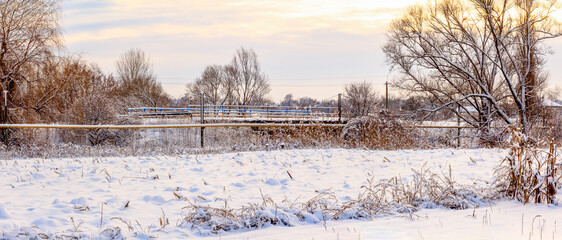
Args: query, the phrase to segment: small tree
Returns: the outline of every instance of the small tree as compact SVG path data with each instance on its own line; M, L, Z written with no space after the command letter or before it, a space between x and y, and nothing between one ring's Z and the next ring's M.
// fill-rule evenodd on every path
M270 92L270 87L266 76L261 70L260 64L254 51L242 48L237 50L230 64L224 66L218 65L211 65L207 66L199 78L186 86L187 94L182 98L187 102L198 102L199 96L202 91L205 95L205 102L217 105L228 104L250 105L251 104L263 104L269 102L264 98Z
M227 76L224 66L216 65L208 65L205 69L199 78L198 78L192 83L188 84L187 89L188 93L192 96L198 96L202 91L205 95L205 102L208 104L218 105L231 104L234 102L234 92L236 85L232 78Z
M362 82L357 82L351 83L346 85L344 91L344 102L348 110L349 110L353 117L363 116L367 116L374 111L379 97L377 92L374 89L372 83L364 81Z
M270 92L270 88L266 75L261 71L261 67L256 53L251 49L240 48L235 54L230 64L226 66L227 75L236 83L235 94L237 104L241 105L258 104L264 101L265 96Z
M296 105L298 101L295 99L294 98L293 94L286 94L284 98L280 103L281 106L292 106Z
M170 102L170 98L164 91L160 82L157 83L156 76L153 72L153 66L148 56L140 49L131 49L123 54L116 63L117 79L119 86L115 94L121 97L123 102L123 107L133 107L146 106L155 107L168 105Z

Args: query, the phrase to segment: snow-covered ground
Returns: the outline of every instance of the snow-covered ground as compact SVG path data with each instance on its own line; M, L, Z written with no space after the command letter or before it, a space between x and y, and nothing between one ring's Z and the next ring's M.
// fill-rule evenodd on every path
M193 204L204 206L238 208L253 203L261 203L266 195L276 202L305 202L321 192L332 191L340 202L356 199L368 179L410 178L414 169L420 169L423 165L435 173L448 172L450 166L454 178L459 184L484 186L493 179L493 169L506 154L506 150L490 149L459 149L382 151L335 149L316 150L284 150L265 152L249 152L208 155L56 159L0 160L0 238L55 237L76 236L86 238L109 238L118 227L121 234L117 237L173 239L190 238L219 239L562 239L562 206L526 205L506 200L499 201L475 209L453 210L443 208L421 209L412 216L399 214L377 217L371 220L330 220L325 222L299 221L294 227L270 226L255 230L238 230L212 235L205 235L183 223L186 216L186 206Z

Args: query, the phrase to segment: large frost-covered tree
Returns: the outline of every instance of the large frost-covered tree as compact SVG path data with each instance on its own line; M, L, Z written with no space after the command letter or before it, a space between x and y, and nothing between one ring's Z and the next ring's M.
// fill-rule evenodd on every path
M509 125L514 123L505 106L510 105L514 106L518 115L518 123L527 135L529 128L529 111L537 101L538 92L544 87L546 79L541 71L544 55L548 52L544 44L544 40L560 36L560 24L551 16L557 5L556 1L520 0L432 0L424 6L419 5L411 6L403 17L397 19L391 24L387 42L383 48L388 62L398 77L394 85L415 94L431 98L438 105L432 111L447 108L460 108L466 114L459 114L467 123L480 128L485 134L492 119L499 118ZM470 112L468 108L477 110Z

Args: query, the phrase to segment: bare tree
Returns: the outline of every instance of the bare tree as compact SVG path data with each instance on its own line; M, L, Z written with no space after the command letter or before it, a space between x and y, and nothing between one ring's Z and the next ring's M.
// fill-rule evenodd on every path
M226 66L227 75L233 78L236 83L235 96L239 105L258 104L264 101L265 96L270 92L270 87L267 79L265 75L261 70L257 55L253 50L241 48L242 49L237 50L230 64Z
M217 105L232 104L234 100L234 92L236 85L232 78L228 76L225 70L225 66L215 65L208 65L205 69L200 77L196 79L193 83L188 84L187 89L188 93L192 96L198 96L202 91L205 95L205 103L210 104Z
M264 104L268 102L264 97L270 92L270 87L265 75L261 70L260 64L254 51L242 48L237 50L230 64L224 66L218 65L210 65L206 67L201 76L191 83L187 84L186 88L187 92L183 99L188 102L198 102L199 95L202 91L205 95L205 102L217 105L230 104L248 105L251 104Z
M115 100L113 94L117 87L117 83L112 76L104 74L99 66L85 61L79 57L73 56L67 56L63 57L50 58L37 73L39 76L45 76L45 81L41 81L40 84L34 84L31 90L34 94L27 97L29 104L35 112L40 113L40 119L47 120L51 122L62 122L74 124L93 124L110 123L115 117L116 112L108 104L114 105ZM84 111L83 107L92 109L99 108L98 112Z
M539 78L540 64L539 57L545 54L543 43L545 39L556 37L560 35L559 25L550 14L554 11L555 1L513 0L437 0L428 2L425 7L418 5L410 7L405 15L392 23L387 42L383 49L387 57L387 61L399 76L394 85L415 94L429 98L440 106L430 111L435 111L445 108L461 108L465 114L459 114L466 122L487 132L490 121L495 118L499 118L509 125L513 122L503 106L515 104L519 117L519 122L527 135L529 126L527 119L529 88L540 91L542 82ZM468 107L475 108L476 112L466 111Z
M73 104L80 98L94 94L104 94L112 91L112 87L105 84L101 84L106 77L97 66L89 64L79 57L71 56L63 56L61 57L51 57L44 60L34 74L35 77L44 80L32 82L34 84L28 84L27 89L30 93L25 98L25 105L29 106L29 110L23 115L19 117L28 121L39 120L47 120L50 122L70 122L75 123L66 115Z
M0 6L0 89L9 91L8 98L9 105L26 111L31 108L27 104L26 98L34 93L29 92L33 85L45 79L33 74L40 64L52 56L52 50L61 44L61 29L59 24L60 4L59 0L2 0ZM0 114L0 122L6 121L4 114ZM45 99L49 99L48 95Z
M363 116L367 116L374 111L379 97L377 93L371 83L364 81L362 82L354 82L346 85L344 91L344 102L347 108L354 117Z
M286 94L284 98L280 103L281 106L293 106L297 104L298 102L298 100L294 99L294 98L293 94Z
M56 99L60 109L60 119L73 124L87 124L91 125L104 124L113 124L120 121L117 115L118 110L115 104L119 96L114 96L114 92L118 85L111 75L105 75L97 65L84 62L77 59L67 63L62 73L72 79L70 84L66 84L65 90L63 95ZM124 133L121 131L112 131L105 129L91 129L67 133L67 141L75 142L79 139L83 139L84 135L90 145L98 145L110 140L119 138L119 134Z
M140 49L131 49L123 54L116 63L117 79L120 86L116 93L124 99L123 103L124 107L133 107L146 106L155 107L168 105L170 102L170 98L164 91L160 83L156 81L156 76L153 72L153 66L148 56Z
M117 99L112 95L117 85L112 76L104 74L98 66L87 62L76 56L61 56L47 58L33 70L33 77L41 81L31 81L26 86L27 93L22 104L28 108L12 108L11 116L25 122L48 122L78 124L110 124L118 121L115 103ZM78 143L86 140L93 145L99 144L111 139L115 139L119 131L112 131L97 129L89 130L63 131L57 133L58 139L64 142ZM24 140L33 138L23 135ZM25 134L16 132L15 134Z
M304 107L316 107L320 105L320 103L318 100L308 97L302 97L298 99L298 101L297 106Z

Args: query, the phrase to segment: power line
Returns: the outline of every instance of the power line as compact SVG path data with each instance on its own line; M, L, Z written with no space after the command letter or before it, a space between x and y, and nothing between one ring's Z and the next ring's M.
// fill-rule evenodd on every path
M270 86L279 87L320 87L339 86L345 86L345 84L283 84L279 85L275 84L270 84ZM161 83L164 85L184 85L187 83Z
M270 78L269 80L277 81L282 80L280 81L293 80L337 80L354 79L369 78L382 77L386 77L383 75L366 75L364 76L356 76L328 77L317 77L297 78ZM167 80L187 80L191 81L192 79L193 78L183 77L158 77L158 79Z
M367 75L363 76L359 76L337 77L331 77L309 78L280 78L268 79L274 81L286 81L295 80L299 81L308 80L312 81L317 80L346 80L353 79L368 78L381 77L384 75ZM346 85L343 83L334 83L332 84L270 84L270 86L275 87L342 87ZM191 78L183 77L158 77L159 80L186 80L186 82L171 82L161 83L164 85L185 85L193 80Z
M347 84L270 84L270 86L277 87L333 87L344 86ZM188 83L168 83L162 82L163 85L185 85ZM385 83L380 83L383 85L385 85Z
M338 96L340 94L337 94L329 98L325 99L322 100L330 100Z
M269 86L284 87L320 87L337 86L343 86L346 84L299 84L281 85L272 84Z
M348 79L357 79L366 78L383 77L383 75L368 75L364 76L357 76L339 77L322 77L316 78L312 77L306 78L276 78L270 80L329 80Z

